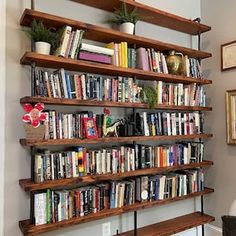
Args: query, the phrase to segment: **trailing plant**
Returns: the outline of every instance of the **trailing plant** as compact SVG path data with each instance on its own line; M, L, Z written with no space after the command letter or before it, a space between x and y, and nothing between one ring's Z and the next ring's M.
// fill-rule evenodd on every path
M128 22L135 24L136 24L139 19L137 12L137 8L135 8L131 11L128 11L127 6L125 2L123 2L120 8L121 9L115 9L117 10L113 13L115 14L114 18L107 21L109 23L111 23L119 25L123 23Z
M55 47L59 39L59 35L54 28L46 28L43 23L42 21L38 21L38 22L34 19L32 23L31 28L29 28L25 30L26 32L34 42L46 42L50 44L51 44L52 47Z
M147 103L151 109L152 108L157 104L157 93L155 88L151 87L144 87L141 91L140 95L141 99L141 100L143 103Z

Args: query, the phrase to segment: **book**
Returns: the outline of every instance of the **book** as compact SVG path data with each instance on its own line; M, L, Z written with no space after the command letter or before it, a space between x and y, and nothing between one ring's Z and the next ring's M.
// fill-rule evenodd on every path
M109 56L113 56L114 54L114 49L98 46L92 45L93 44L82 43L81 46L81 51L85 51L94 53L107 55Z
M85 51L80 51L78 58L78 59L83 60L91 61L96 62L107 64L112 64L112 58L111 56L95 53L93 53Z
M72 29L72 27L67 25L63 29L62 38L61 36L59 47L56 49L55 54L56 56L60 56L65 57L66 53L66 51L69 40Z

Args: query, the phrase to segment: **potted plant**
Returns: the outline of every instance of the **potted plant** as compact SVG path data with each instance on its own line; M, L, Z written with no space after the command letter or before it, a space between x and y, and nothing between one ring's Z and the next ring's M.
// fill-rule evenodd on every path
M37 22L36 20L33 20L31 27L31 28L26 31L33 41L34 41L35 45L35 52L48 55L50 54L51 47L54 47L57 41L57 32L51 28L46 28L43 23L42 21Z
M125 2L123 2L119 10L118 8L114 13L115 14L114 18L108 21L110 23L118 25L121 32L124 32L129 34L133 34L134 32L135 24L137 23L138 19L137 9L135 8L131 11L128 10Z
M154 108L154 107L157 103L157 92L155 88L151 87L144 87L141 91L140 95L141 99L141 100L143 103L147 103L149 106L149 108Z

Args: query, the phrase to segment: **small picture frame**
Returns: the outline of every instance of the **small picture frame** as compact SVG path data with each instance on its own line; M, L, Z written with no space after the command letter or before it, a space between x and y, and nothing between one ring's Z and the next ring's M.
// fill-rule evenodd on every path
M236 143L236 90L229 90L227 91L226 92L226 116L227 134L227 144L231 145L235 145Z
M236 67L236 41L234 41L221 45L221 71L229 70L231 69L235 69Z
M83 118L83 125L85 132L86 138L98 138L98 133L95 120L94 118Z

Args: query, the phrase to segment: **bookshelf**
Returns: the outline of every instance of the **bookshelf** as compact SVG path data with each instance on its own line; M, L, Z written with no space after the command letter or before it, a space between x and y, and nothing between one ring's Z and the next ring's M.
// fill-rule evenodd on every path
M121 208L114 209L104 210L100 212L92 214L82 217L75 217L71 219L51 224L42 225L36 226L30 223L30 220L19 221L19 225L23 234L29 236L31 236L67 227L96 220L104 219L108 217L120 215L125 213L132 212L138 210L150 208L155 206L159 206L172 203L201 196L214 192L214 190L206 187L204 191L186 195L182 197L178 197L169 199L165 199L161 201L151 202L147 202L134 204L130 206L125 206ZM191 223L195 222L194 226L188 227L190 228L199 225L199 217L196 222L193 218ZM214 217L208 216L208 222L214 221ZM200 219L203 220L206 215L201 215ZM175 233L176 228L172 229L171 233ZM171 226L169 223L168 225L170 228Z
M114 8L119 8L120 3L124 1L127 5L127 7L132 9L136 7L141 20L145 22L151 23L157 25L167 28L182 32L193 35L195 35L209 31L212 28L204 24L200 24L191 20L157 9L132 0L105 0L98 2L95 0L73 0L73 1L93 7L112 12L114 11Z
M211 53L201 51L167 43L151 39L150 39L135 35L136 36L123 33L110 29L69 19L49 14L33 10L26 9L23 14L20 23L23 26L30 26L33 19L42 20L46 26L51 27L59 28L65 25L69 25L76 29L84 29L85 31L83 38L96 41L105 43L109 43L112 41L125 41L130 44L136 44L137 47L151 47L155 49L163 51L164 50L171 50L175 49L177 51L187 55L191 57L204 58L211 57Z
M67 227L123 214L129 212L134 212L134 216L136 224L134 231L125 232L119 235L149 235L153 229L160 235L168 235L183 231L187 229L205 224L214 221L214 217L204 214L202 207L202 212L197 212L141 228L137 230L137 210L140 210L184 200L199 197L203 200L203 196L214 192L214 190L206 187L201 191L162 200L140 202L113 209L107 209L84 216L76 217L58 222L36 226L33 221L33 194L46 189L54 189L72 186L77 186L80 184L95 184L105 181L118 180L122 180L128 177L136 177L149 175L170 173L179 170L189 170L195 168L204 168L212 166L213 162L205 160L199 163L195 163L165 167L151 168L142 169L114 174L103 174L87 175L80 177L69 178L45 181L40 183L34 183L33 177L19 180L19 184L23 190L30 193L31 199L31 218L18 222L23 235L31 236L56 230ZM59 28L65 25L70 25L74 29L84 29L85 33L83 38L104 43L124 41L137 47L148 47L163 51L175 50L191 57L202 59L211 57L211 53L171 44L135 35L130 35L106 28L29 9L25 9L20 21L21 26L30 26L33 19L42 20L46 26L50 27ZM114 76L127 76L134 77L139 80L160 81L174 83L209 85L213 81L202 79L202 80L190 77L159 73L137 69L116 67L116 66L58 57L51 55L43 55L32 52L25 52L20 61L21 65L28 65L56 69L63 68L67 70ZM55 147L95 144L101 145L113 143L127 144L135 142L191 140L199 140L211 138L212 134L200 133L202 134L185 135L159 136L141 136L119 137L84 139L53 139L49 140L29 139L20 138L20 144L31 149L32 158L34 158L34 152L35 148L57 146ZM143 21L144 21L171 29L190 34L197 35L209 31L210 27L145 5L131 0L125 0L129 8L130 7L136 6ZM57 106L77 106L126 108L139 109L149 109L148 104L138 103L110 102L106 101L93 101L73 99L28 96L20 99L20 104L29 103L34 104L40 102L50 105ZM118 7L123 0L107 0L98 2L94 0L75 0L73 1L112 12L114 7ZM212 107L184 106L156 105L153 109L157 110L176 111L197 111L202 112L211 111ZM32 163L31 173L34 167Z
M204 161L200 163L194 163L183 165L165 167L155 168L144 169L122 173L117 173L116 175L112 174L90 175L85 176L76 178L72 178L64 179L59 180L45 181L42 183L36 183L34 182L30 179L25 179L19 180L19 183L22 189L23 189L27 192L28 191L32 191L41 190L49 188L54 188L62 186L69 186L74 185L80 183L84 183L88 184L93 183L104 181L115 180L123 179L128 177L132 177L146 175L157 174L161 174L174 171L179 170L191 169L199 167L210 167L214 163L210 161Z
M32 146L59 145L78 145L87 144L118 143L134 142L143 141L163 141L180 140L199 139L210 138L214 135L210 134L194 134L192 135L182 135L160 136L140 136L118 137L108 137L104 138L82 139L51 139L46 140L42 139L43 140L27 139L20 139L20 144L23 146L28 146L28 147Z
M56 98L38 97L34 96L27 96L20 99L20 103L22 104L27 103L42 103L50 105L60 105L77 106L106 107L127 108L132 108L149 109L149 106L146 104L140 103L118 102L103 101L83 100L76 99ZM152 108L154 109L161 110L190 111L212 111L212 107L192 106L181 106L169 105L165 105L159 104L161 105L156 105Z

